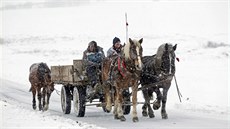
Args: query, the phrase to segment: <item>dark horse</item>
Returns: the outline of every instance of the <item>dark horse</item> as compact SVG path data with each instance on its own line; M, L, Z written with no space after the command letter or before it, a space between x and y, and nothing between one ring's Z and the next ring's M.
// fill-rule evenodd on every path
M144 66L142 70L140 84L141 82L142 87L142 91L144 96L145 102L142 108L143 109L142 114L144 116L148 116L151 118L155 117L152 109L150 105L150 101L153 96L153 92L155 92L157 96L157 100L153 103L153 109L156 110L160 108L162 101L162 106L161 111L162 119L167 119L168 117L167 112L166 114L166 109L167 93L170 87L171 83L172 80L175 73L175 53L174 53L177 47L177 45L174 46L170 44L166 43L167 44L162 44L158 49L156 55L143 57L142 59ZM163 90L163 96L160 90L161 87ZM148 113L147 111L148 108Z
M130 87L132 87L132 95L133 111L132 113L134 122L137 122L138 120L136 108L137 104L137 98L138 82L140 78L140 75L142 67L142 60L141 62L142 54L142 47L141 45L143 41L143 39L137 40L133 40L129 38L129 42L124 46L121 52L121 56L117 56L113 61L106 59L108 60L103 62L102 71L102 80L105 81L109 79L108 75L110 67L111 61L112 63L112 70L111 78L112 76L111 83L114 88L115 86L115 95L114 114L114 118L116 119L120 119L121 121L125 121L126 119L124 116L123 109L122 111L122 106L124 102L123 97L123 91L129 88ZM106 105L105 107L108 112L110 112L112 107L111 97L110 90L111 92L111 87L107 86L105 86L105 100Z
M54 84L51 80L51 72L49 68L46 63L35 63L31 65L30 69L29 80L31 84L30 92L31 91L32 91L33 99L32 103L33 102L32 106L35 111L36 107L36 102L35 97L37 92L37 96L39 103L39 110L44 110L44 111L48 110L50 96L54 89ZM43 102L41 102L41 99L43 99Z

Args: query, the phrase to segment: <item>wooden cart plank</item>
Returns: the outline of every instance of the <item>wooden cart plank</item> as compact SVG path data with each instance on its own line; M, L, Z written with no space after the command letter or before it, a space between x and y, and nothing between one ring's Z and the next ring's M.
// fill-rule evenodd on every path
M73 73L73 65L65 65L63 66L51 66L51 80L57 83L66 82L72 83L74 82Z

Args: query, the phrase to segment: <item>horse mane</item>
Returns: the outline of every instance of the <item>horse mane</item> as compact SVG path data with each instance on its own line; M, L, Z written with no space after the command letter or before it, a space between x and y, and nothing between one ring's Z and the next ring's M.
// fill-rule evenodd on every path
M127 42L123 48L125 49L123 49L124 53L125 59L129 59L130 57L130 42L128 42L128 44Z
M124 51L124 56L125 56L125 59L130 59L130 47L131 47L131 44L130 41L127 44L125 44L123 52ZM141 47L141 44L138 41L134 39L134 40L131 41L134 43L135 46L138 46L140 48ZM131 39L130 39L131 40Z
M169 47L172 47L172 44L168 43L164 43L165 44L160 45L158 49L157 48L157 52L155 58L155 64L156 68L160 68L161 67L162 57L165 51L165 45L168 44Z
M144 69L145 67L149 68L153 68L155 64L154 65L155 61L154 63L155 59L155 56L157 55L154 55L150 56L145 56L142 58L142 62L144 65Z

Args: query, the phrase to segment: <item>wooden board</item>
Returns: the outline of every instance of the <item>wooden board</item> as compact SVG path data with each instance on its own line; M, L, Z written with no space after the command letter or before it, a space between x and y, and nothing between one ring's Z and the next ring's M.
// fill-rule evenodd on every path
M51 66L51 80L57 83L64 83L62 82L72 83L74 82L73 73L73 65L66 65L62 66Z
M88 79L86 75L86 73L85 69L83 65L83 61L81 60L73 60L73 65L74 71L73 75L74 73L74 82L76 82L87 81Z

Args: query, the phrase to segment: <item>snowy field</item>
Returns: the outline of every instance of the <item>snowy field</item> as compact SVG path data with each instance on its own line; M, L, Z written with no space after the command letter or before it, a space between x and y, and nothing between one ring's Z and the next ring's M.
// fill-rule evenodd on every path
M228 1L200 1L196 0L195 2L115 2L95 2L78 6L52 7L52 8L36 6L32 8L8 9L4 9L0 10L1 21L0 50L1 63L0 68L0 129L7 129L79 129L131 129L135 128L154 129L230 129L230 118L229 72L229 64L230 44L228 40ZM73 112L68 115L63 114L61 109L60 96L54 91L51 97L49 110L45 112L32 110L32 95L29 91L30 85L28 78L30 65L36 62L46 62L49 66L54 65L63 65L72 64L72 59L81 59L83 52L91 40L95 40L106 52L112 44L112 40L115 36L120 37L122 43L125 42L125 11L128 15L129 29L129 37L135 39L143 38L143 55L153 55L160 44L167 43L178 44L176 52L177 57L180 58L180 62L176 62L176 75L179 87L182 94L182 103L179 102L174 81L174 79L168 94L167 111L170 119L164 120L161 119L160 111L155 111L156 117L152 119L141 116L141 105L138 105L138 109L139 123L133 123L130 115L126 116L126 122L121 122L113 119L113 113L106 113L99 107L86 107L86 113L84 118L77 118ZM143 102L144 100L140 91L138 94L138 101ZM56 89L60 90L61 85L55 85Z

